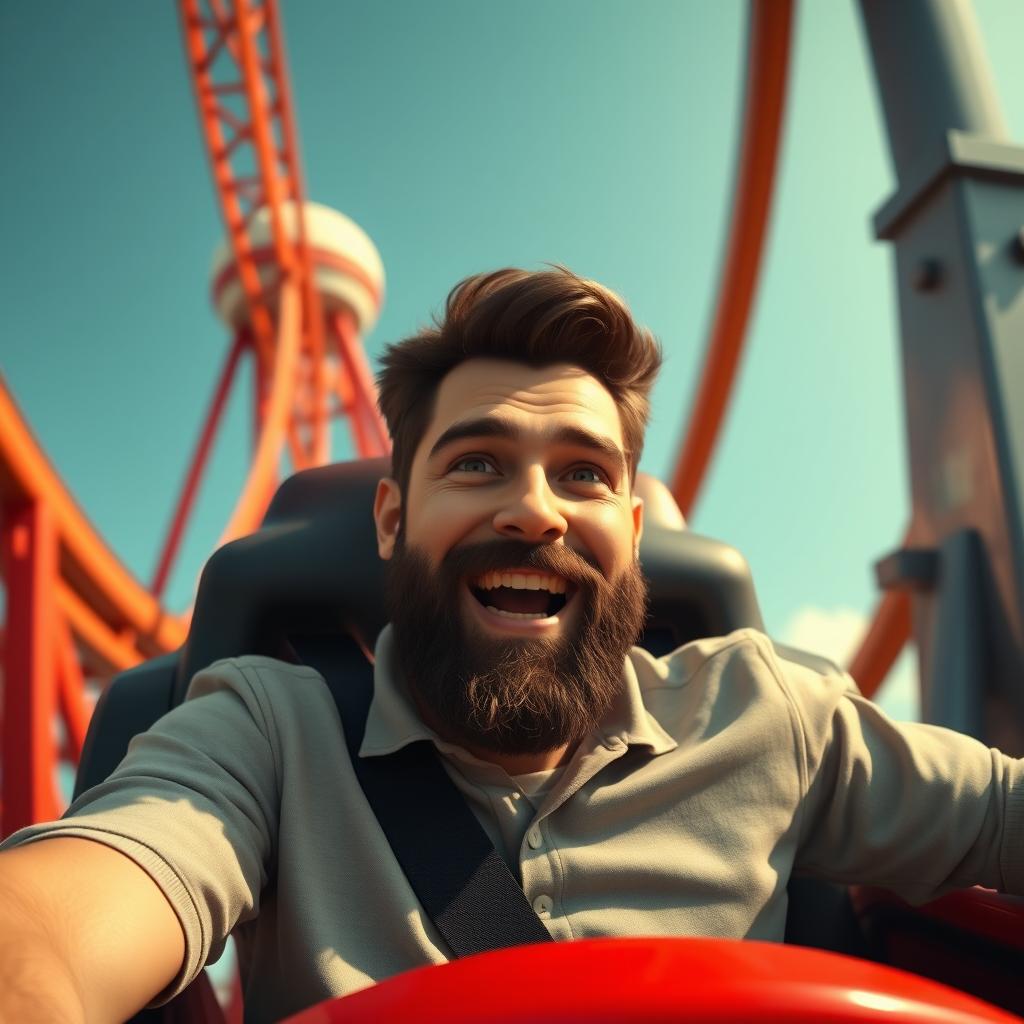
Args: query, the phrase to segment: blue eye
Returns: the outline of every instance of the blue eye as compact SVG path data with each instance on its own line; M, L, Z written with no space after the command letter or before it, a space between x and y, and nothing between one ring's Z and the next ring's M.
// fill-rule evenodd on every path
M481 457L472 456L460 460L454 464L452 468L457 471L472 473L495 473L496 471L492 465L485 459Z
M569 478L570 482L600 483L604 482L602 476L594 467L582 466L572 469L569 473Z

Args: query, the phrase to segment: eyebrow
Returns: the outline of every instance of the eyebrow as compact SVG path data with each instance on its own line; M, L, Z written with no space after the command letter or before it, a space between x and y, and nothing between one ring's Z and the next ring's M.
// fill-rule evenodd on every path
M515 442L521 440L524 431L516 424L498 417L482 417L454 424L442 433L430 450L428 460L432 458L443 449L457 441L480 438L498 438ZM611 461L623 472L626 468L625 455L621 448L608 438L580 427L566 425L555 429L546 436L548 441L589 449Z

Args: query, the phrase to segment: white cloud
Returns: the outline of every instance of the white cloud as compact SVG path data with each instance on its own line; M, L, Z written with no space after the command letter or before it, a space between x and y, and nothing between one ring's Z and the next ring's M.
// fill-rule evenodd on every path
M868 620L862 613L850 608L825 609L813 606L805 606L793 614L779 635L781 642L830 658L846 668L855 653L868 625ZM912 645L908 645L895 663L874 699L892 718L903 720L919 720L920 712L916 658Z
M789 619L780 636L780 640L795 647L825 656L845 666L855 652L867 623L865 616L858 611L848 608L827 609L811 606L802 607Z

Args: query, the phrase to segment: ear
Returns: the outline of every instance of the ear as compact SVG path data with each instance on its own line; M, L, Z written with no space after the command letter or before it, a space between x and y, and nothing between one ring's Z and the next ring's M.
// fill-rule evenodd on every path
M632 507L632 514L634 533L634 550L635 556L638 556L640 543L643 532L643 522L644 504L643 499L634 494L631 499Z
M373 511L375 521L379 556L384 560L389 560L394 550L401 520L402 497L399 485L393 478L383 478L378 482Z

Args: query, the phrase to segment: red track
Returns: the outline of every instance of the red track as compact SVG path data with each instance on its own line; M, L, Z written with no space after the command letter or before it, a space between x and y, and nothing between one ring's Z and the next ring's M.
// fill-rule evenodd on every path
M380 455L388 449L354 312L324 312L316 283L317 268L330 264L359 281L360 268L308 244L304 219L293 215L305 199L277 6L273 0L179 0L185 39L202 128L232 254L231 268L244 292L247 313L236 329L148 589L136 581L85 518L30 432L0 378L0 543L8 615L4 632L1 836L60 812L53 779L60 754L77 764L91 709L86 679L102 686L113 674L147 658L179 648L187 632L187 615L170 614L160 604L213 443L224 406L243 357L255 362L255 450L247 478L221 542L256 529L277 483L285 447L294 469L327 461L331 416L347 417L360 455ZM673 484L678 503L687 512L698 494L727 408L756 285L771 199L784 104L793 0L752 0L749 70L733 219L708 354ZM886 596L851 669L869 696L882 680L910 632L906 597ZM63 724L66 741L61 752L52 738L55 717ZM262 219L269 227L269 243L254 237L253 226ZM360 284L379 306L380 295L372 280Z
M104 684L113 674L141 661L179 648L187 633L188 617L168 613L160 604L216 434L222 411L243 357L255 362L255 451L242 492L221 538L221 543L256 529L276 487L285 445L295 470L328 461L331 417L348 417L360 456L386 454L387 436L375 406L375 392L354 316L322 313L316 269L338 256L310 251L303 218L287 214L302 205L304 195L277 8L274 2L181 0L181 9L187 50L204 135L233 256L233 267L246 295L247 313L233 339L148 590L135 580L84 517L37 443L0 380L0 492L7 617L5 632L0 836L60 812L54 781L59 752L53 738L53 721L58 716L68 737L63 754L77 764L91 711L85 679ZM252 228L258 217L270 222L270 247L255 243Z

